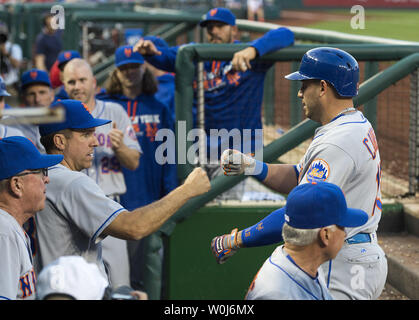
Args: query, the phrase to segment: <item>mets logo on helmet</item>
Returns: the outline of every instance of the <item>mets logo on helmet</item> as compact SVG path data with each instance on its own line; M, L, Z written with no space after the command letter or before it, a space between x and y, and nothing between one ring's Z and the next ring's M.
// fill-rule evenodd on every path
M124 51L124 53L126 57L130 57L132 53L132 49L130 48L125 48Z
M32 71L30 72L30 76L32 79L36 79L37 75L37 71Z
M71 55L71 52L65 52L64 55L65 59L70 59Z
M310 167L307 172L307 181L310 182L323 181L327 180L330 171L328 163L322 159L316 159L311 163Z

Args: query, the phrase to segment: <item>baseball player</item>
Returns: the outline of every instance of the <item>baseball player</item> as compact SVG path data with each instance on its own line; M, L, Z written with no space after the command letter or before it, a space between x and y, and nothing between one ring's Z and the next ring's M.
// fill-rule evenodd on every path
M0 282L0 300L29 299L35 299L35 283L36 279L33 266L30 239L23 229L23 224L37 212L44 208L45 202L45 192L46 186L49 182L48 173L48 168L62 161L63 155L42 155L36 148L31 141L24 137L12 136L0 140L0 259L1 263Z
M121 205L108 197L93 179L80 171L91 167L94 157L94 149L100 144L95 134L95 128L110 123L110 120L95 118L91 115L87 106L76 100L62 100L55 103L50 107L62 106L66 112L66 122L40 125L41 140L48 154L64 154L63 162L49 169L51 182L47 190L45 208L36 216L37 234L39 253L36 260L35 269L40 270L47 264L64 255L77 255L82 256L89 262L96 262L100 268L102 273L106 274L101 254L101 241L109 235L117 238L138 240L155 231L183 205L190 199L208 191L211 187L208 178L203 170L194 170L188 177L182 185L157 202L129 211Z
M257 129L262 129L261 110L263 96L264 80L266 73L274 63L253 61L255 58L291 45L294 41L294 35L289 29L282 27L270 31L260 38L250 43L248 48L235 53L231 61L204 61L204 70L205 129L207 137L207 150L208 160L207 169L211 178L221 173L219 166L219 160L225 144L234 149L243 150L247 145L251 146L246 152L255 152L256 142L258 138ZM237 34L236 18L231 11L225 8L214 8L209 11L199 25L206 29L208 42L212 44L239 43L235 38ZM139 52L145 57L146 61L158 68L170 72L174 72L176 58L179 47L164 48L155 46L152 41L142 39L134 46L134 50ZM228 141L221 139L213 139L210 130L226 130L231 133ZM242 190L230 190L231 197L235 199L241 199ZM245 139L248 135L244 133L244 129L251 132L249 139ZM240 143L233 144L239 139Z
M298 184L316 181L327 181L340 186L344 193L349 206L363 210L368 213L369 219L363 226L352 228L346 228L346 238L344 246L336 258L322 265L331 295L336 299L375 299L379 297L385 284L387 273L387 261L384 253L377 242L376 230L381 216L381 175L380 158L377 141L372 126L359 110L354 109L352 98L358 94L359 69L357 61L347 52L335 48L321 47L310 50L303 56L299 71L286 76L287 79L303 81L297 96L302 99L303 108L307 117L322 124L316 131L312 142L299 164L267 164L253 159L233 150L226 150L222 160L226 175L234 175L242 173L253 175L266 185L282 193L287 193ZM240 246L258 246L282 241L281 231L284 220L284 209L279 209L254 226L239 232L235 228L231 235L213 238L212 248L218 262L222 263Z
M56 68L54 71L54 65L51 69L50 74L51 82L54 74L54 78L58 77L58 81L55 79L57 87L57 92L55 96L55 101L59 99L67 99L71 98L66 91L62 81L63 74L64 68L70 60L77 58L82 58L79 52L74 50L64 51L59 53L56 63Z
M126 169L122 169L127 187L127 192L121 196L121 204L129 210L149 204L160 199L175 189L178 185L176 164L162 163L157 160L159 146L164 142L156 140L156 135L159 129L169 129L174 131L173 117L166 105L156 99L155 94L158 89L156 79L144 64L144 59L141 54L134 52L132 46L120 46L115 53L115 68L106 87L106 93L97 95L97 99L115 102L121 104L128 114L132 122L137 139L143 151L140 164L134 172ZM128 241L128 247L130 259L132 288L145 290L143 271L144 252L143 254L143 241Z
M290 192L285 209L285 221L282 232L285 245L278 246L258 272L247 293L246 299L251 300L332 300L328 291L323 277L319 275L318 270L321 264L335 257L343 245L345 237L344 227L358 227L364 224L368 219L367 213L361 210L347 208L346 200L340 188L333 184L321 181L317 182L300 184Z
M21 91L20 92L23 106L28 107L49 107L54 99L54 92L51 86L50 80L47 72L39 69L30 69L22 74L20 86ZM29 124L21 124L17 122L11 126L21 131L23 135L35 143L36 146L41 153L45 153L44 148L40 142L39 130L37 125Z
M127 191L122 169L123 166L129 170L134 170L138 167L141 149L136 138L130 119L122 106L113 102L106 102L95 99L96 81L90 66L85 60L75 58L68 62L62 76L65 90L71 99L79 100L85 104L94 117L103 117L112 121L112 123L98 127L95 133L100 145L95 149L93 163L91 167L82 171L92 177L107 196L119 202L119 197ZM102 243L104 260L111 277L112 286L130 285L128 253L126 241L112 237L107 237Z
M10 136L23 136L23 133L18 129L11 126L7 126L1 123L0 124L0 139ZM5 97L10 96L9 92L7 92L5 82L4 82L2 77L0 75L0 119L2 119L2 112L5 108Z

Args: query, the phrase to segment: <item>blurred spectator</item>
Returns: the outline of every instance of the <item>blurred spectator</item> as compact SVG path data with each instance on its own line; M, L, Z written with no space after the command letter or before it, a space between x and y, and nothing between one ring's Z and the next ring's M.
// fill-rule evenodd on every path
M67 50L69 51L64 51L59 54L57 60L51 68L50 73L51 84L54 89L59 88L56 93L55 100L60 99L70 99L65 89L62 81L63 77L63 73L65 65L70 61L75 58L81 58L80 52L73 50Z
M0 77L0 120L3 117L2 112L5 109L9 109L10 107L5 102L5 97L10 97L10 93L6 91L6 86L1 76ZM19 130L5 125L1 123L0 124L0 140L9 136L23 136L23 133Z
M265 21L264 16L264 1L262 0L247 0L247 14L248 20L263 21L261 22Z
M53 27L52 22L53 14L48 14L43 17L43 28L42 32L37 35L35 46L35 67L42 70L49 71L56 60L60 51L62 50L62 31Z
M17 96L18 91L17 86L19 79L19 74L22 61L22 49L18 44L14 44L9 41L9 33L8 29L6 25L0 22L0 66L1 74L7 87L9 91L11 91L12 95Z

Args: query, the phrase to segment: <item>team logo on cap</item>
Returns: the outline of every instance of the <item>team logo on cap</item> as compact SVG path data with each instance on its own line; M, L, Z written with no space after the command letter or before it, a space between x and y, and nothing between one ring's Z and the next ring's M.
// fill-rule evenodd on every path
M311 165L307 173L307 180L310 182L323 181L327 180L330 171L328 163L322 159L315 159L311 164Z
M36 79L37 75L37 71L32 71L30 72L30 76L32 79Z
M87 110L85 111L88 111L90 115L91 114L90 110L88 108L85 103L82 103L83 107Z
M213 9L211 10L210 11L210 16L212 16L216 15L217 11L217 9Z
M70 59L71 57L71 52L65 52L64 55L65 59Z
M125 48L124 51L124 53L126 57L130 57L132 53L132 49L130 48Z

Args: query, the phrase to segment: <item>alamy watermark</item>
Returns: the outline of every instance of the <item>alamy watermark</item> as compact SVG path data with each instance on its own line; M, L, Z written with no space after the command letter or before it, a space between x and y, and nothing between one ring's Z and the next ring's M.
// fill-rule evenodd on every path
M55 30L64 30L65 28L65 10L63 6L59 5L54 5L53 7L52 5L50 12L52 16L51 21L50 19L51 28Z
M255 160L263 161L263 129L233 129L229 131L226 129L210 129L208 134L202 129L195 128L187 132L186 121L178 121L178 125L177 136L171 129L159 129L155 136L155 140L162 142L156 150L155 155L156 162L161 165L167 164L197 164L198 160L202 164L219 164L219 155L225 150L231 148L252 156ZM235 164L239 164L240 158L233 157ZM205 155L203 158L198 155ZM177 141L177 151L175 147Z
M350 24L352 29L365 29L365 10L363 6L359 5L355 5L351 7L351 14L355 14L351 19Z

